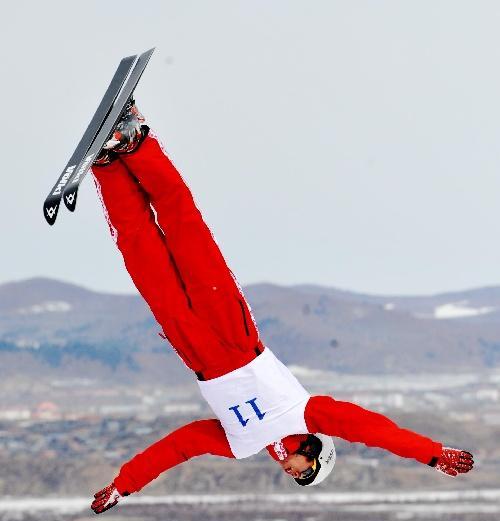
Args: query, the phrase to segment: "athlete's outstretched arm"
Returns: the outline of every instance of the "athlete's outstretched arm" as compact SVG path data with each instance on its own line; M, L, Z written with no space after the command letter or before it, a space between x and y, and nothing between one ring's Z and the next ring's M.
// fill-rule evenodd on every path
M196 421L179 428L153 444L123 465L112 483L97 493L91 507L96 513L100 513L114 506L122 497L138 491L167 470L192 458L205 454L210 454L230 458L234 458L223 429L219 421L214 419Z
M389 451L401 457L412 458L424 464L431 464L434 458L439 458L442 453L442 444L412 431L401 428L390 419L381 414L370 411L350 402L337 401L328 396L314 396L309 401L306 407L305 414L306 423L310 433L318 432L332 436L339 437L351 442L360 442L370 447L378 447Z
M167 470L194 457L206 454L210 454L230 458L234 458L222 427L219 421L214 419L194 421L174 431L147 448L122 466L114 482L120 494L137 492L154 479Z

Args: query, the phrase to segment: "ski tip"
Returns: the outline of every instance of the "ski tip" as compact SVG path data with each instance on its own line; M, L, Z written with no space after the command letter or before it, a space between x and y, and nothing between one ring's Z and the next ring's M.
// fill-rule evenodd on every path
M154 52L156 48L157 47L152 47L141 54L141 57L146 57L147 55L148 60Z
M43 212L45 219L50 226L51 224L51 226L55 223L58 212L59 207L59 203L56 203L52 205L44 204L43 208Z
M63 195L63 198L65 205L69 211L74 212L76 207L77 193L77 189L70 189L72 190L65 191Z

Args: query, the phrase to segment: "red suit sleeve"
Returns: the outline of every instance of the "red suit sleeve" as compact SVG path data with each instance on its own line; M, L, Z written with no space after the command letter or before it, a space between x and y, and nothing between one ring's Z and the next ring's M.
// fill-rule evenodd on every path
M370 447L376 447L385 449L401 457L412 458L424 464L429 464L433 457L440 457L442 444L431 439L406 429L401 428L388 418L381 414L372 412L352 403L335 400L328 396L315 396L310 399L305 410L305 419L309 432L313 433L317 432L332 436L339 437L351 442L360 442Z
M194 421L169 434L132 458L131 460L122 466L118 475L114 480L115 485L120 494L137 492L165 471L194 457L205 454L209 454L231 458L234 458L220 421L213 419Z

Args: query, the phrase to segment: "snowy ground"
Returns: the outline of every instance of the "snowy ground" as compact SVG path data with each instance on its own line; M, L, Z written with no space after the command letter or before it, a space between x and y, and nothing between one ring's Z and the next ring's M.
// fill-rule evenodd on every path
M334 512L336 519L431 519L438 518L460 520L480 519L484 520L497 519L500 515L500 488L462 491L446 491L334 493L312 493L259 495L245 494L223 495L202 495L138 496L129 498L113 510L113 520L117 515L124 519L143 517L141 512L147 513L146 519L160 519L167 515L171 519L189 519L196 517L195 512L202 512L206 519L223 519L238 512L237 519L295 519L298 512L308 510L307 520L322 520L332 516ZM80 520L91 515L88 498L18 498L0 500L0 517L2 521L31 519Z

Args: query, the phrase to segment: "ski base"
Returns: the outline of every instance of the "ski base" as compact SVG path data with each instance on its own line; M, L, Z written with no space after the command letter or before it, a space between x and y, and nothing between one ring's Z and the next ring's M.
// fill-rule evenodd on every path
M140 55L133 69L125 83L119 95L106 119L100 129L92 144L67 183L63 191L63 199L66 206L71 212L75 211L79 186L90 169L93 163L98 156L107 140L108 140L124 112L129 101L154 51L154 47Z

